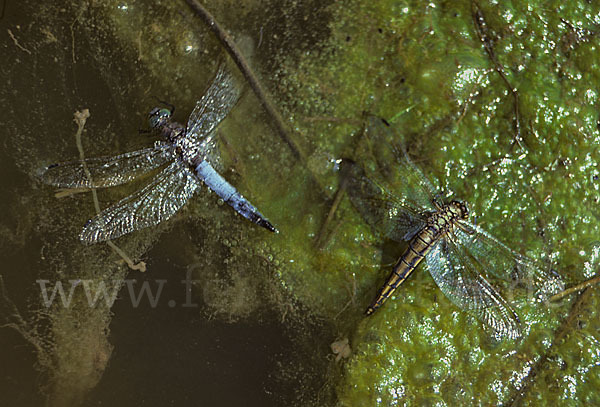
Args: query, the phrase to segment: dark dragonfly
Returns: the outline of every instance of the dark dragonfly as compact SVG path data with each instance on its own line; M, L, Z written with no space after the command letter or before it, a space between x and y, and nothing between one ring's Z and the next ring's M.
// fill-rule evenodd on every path
M394 266L390 275L377 296L365 312L370 316L380 307L423 260L435 282L444 294L458 307L472 313L493 331L494 336L514 339L521 335L519 317L507 302L485 278L483 274L490 274L500 279L509 280L514 284L523 284L534 289L538 298L554 294L564 288L560 277L552 270L547 271L531 259L512 250L485 231L468 221L468 210L465 203L455 200L442 201L440 193L411 161L403 148L389 147L395 135L385 121L371 117L366 135L369 148L375 153L378 178L367 177L363 169L351 161L344 163L348 175L347 190L353 204L368 223L391 239L399 242L408 241L408 246ZM379 180L389 178L394 171L399 180L392 189L389 182Z
M172 217L193 195L203 183L243 216L255 223L273 232L277 232L274 226L230 184L215 170L218 160L215 141L216 128L236 103L239 98L239 93L229 72L222 66L205 93L197 103L190 116L186 127L171 121L172 109L154 108L149 115L150 125L163 136L164 140L155 142L153 147L110 157L89 158L84 160L51 165L42 171L41 178L45 183L63 188L103 188L124 184L143 174L160 167L166 166L147 186L123 199L88 221L80 234L81 241L90 244L113 239L140 229L156 225Z

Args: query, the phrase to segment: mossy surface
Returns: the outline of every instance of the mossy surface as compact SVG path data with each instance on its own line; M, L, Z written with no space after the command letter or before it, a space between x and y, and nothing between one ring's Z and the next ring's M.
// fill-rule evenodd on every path
M478 223L513 248L559 270L568 284L590 277L598 268L598 114L597 110L598 40L594 33L598 25L598 7L586 3L526 4L506 2L478 6L468 2L382 2L374 4L335 4L330 46L315 58L307 58L295 78L300 95L319 101L293 114L305 134L311 134L316 154L346 155L359 162L364 157L352 156L353 139L359 134L358 126L347 124L366 110L390 120L418 160L418 166L444 189L467 201ZM356 353L347 366L345 378L338 390L342 405L487 405L507 402L540 354L547 350L559 321L570 307L567 299L550 308L521 301L513 303L526 327L523 341L516 343L492 343L477 321L461 312L444 297L422 266L373 317L360 321L351 342ZM597 383L597 335L593 327L595 297L587 310L582 328L569 334L567 341L554 349L551 361L528 396L531 403L578 403L599 399L588 383ZM323 286L347 279L350 271L357 282L359 302L364 304L387 271L378 257L363 246L376 247L378 241L349 208L330 252L353 259L349 266L321 268ZM495 59L518 96L518 113L521 139L516 143L514 96L496 69ZM488 54L478 34L474 14L478 9L485 21L484 32L493 55ZM317 91L300 83L317 83Z
M494 342L476 319L454 306L441 292L422 265L372 317L362 315L403 248L389 242L365 223L345 197L327 224L326 220L340 182L339 159L350 158L362 165L368 158L361 155L365 112L387 119L410 151L417 165L441 190L467 202L475 222L514 249L556 269L570 285L598 273L600 242L598 227L600 136L598 128L600 6L586 2L498 2L477 4L465 1L289 2L206 2L206 6L237 40L250 39L244 51L280 111L302 153L299 160L281 140L252 92L247 92L219 129L224 176L281 230L274 235L244 220L204 188L176 218L152 230L137 232L118 241L137 258L167 229L187 218L189 236L171 245L197 269L206 303L213 314L228 321L254 317L266 306L277 308L283 322L288 316L318 320L341 337L350 337L351 359L330 363L328 385L335 388L337 403L344 406L433 405L490 405L508 402L541 354L547 351L574 298L570 296L549 306L518 297L512 302L524 325L523 340ZM46 83L61 83L56 99L69 95L64 105L46 99L34 89L15 98L7 129L17 136L11 142L18 168L31 175L38 167L76 154L68 127L72 111L83 105L92 111L84 141L87 156L118 153L151 144L146 135L137 132L158 97L178 106L175 119L184 123L224 56L218 42L179 2L106 1L78 3L49 12L61 28L28 26L37 39L23 45L37 52L22 81L49 76ZM597 295L592 294L580 322L556 347L525 398L532 405L578 405L599 403ZM61 269L63 279L101 276L110 252L103 246L83 249L73 237L93 211L85 200L56 203L45 191L22 195L33 201L44 193L44 210L26 217L27 230L37 231L47 259L39 260L45 276ZM312 332L302 332L299 347L324 349L337 339L329 331L316 339ZM325 388L320 384L297 388L299 404L326 399L313 390ZM105 206L139 187L135 185L99 195ZM56 356L65 355L65 369L90 361L59 348ZM26 128L15 118L32 112L45 112ZM296 366L283 366L280 375L297 378ZM53 142L40 144L36 137L48 133ZM108 326L109 308L96 315ZM10 44L19 60L30 57ZM304 365L325 366L324 357ZM486 25L477 25L475 14L481 15Z
M557 269L569 285L596 273L598 252L597 205L598 199L598 77L597 31L600 9L584 2L547 4L446 2L334 2L321 14L323 30L313 44L298 41L298 48L273 49L274 37L281 35L291 44L301 30L287 23L264 31L270 55L255 51L255 66L292 129L292 137L304 155L297 161L273 131L253 95L249 93L223 126L223 152L231 180L280 228L280 236L250 230L224 208L221 215L208 211L210 201L194 210L196 218L210 218L208 235L227 243L230 266L250 270L268 264L286 294L319 317L333 322L341 334L349 336L354 353L337 388L341 405L485 405L507 402L540 355L547 350L560 321L569 310L568 298L551 307L517 299L512 303L523 321L525 338L517 342L493 342L477 320L453 306L436 287L423 265L371 319L360 317L401 248L382 250L386 244L360 217L345 198L323 233L323 225L339 183L338 160L347 157L361 163L360 146L365 111L388 119L410 150L418 165L442 190L468 202L475 221L511 247ZM531 391L530 401L578 403L594 399L598 376L593 367L598 362L595 330L586 323L555 350L551 362ZM224 23L238 36L259 31L250 23ZM256 16L251 7L237 13L246 22ZM241 228L237 238L226 238L230 227ZM516 99L509 86L517 91L519 135L516 130ZM591 307L584 320L593 321L596 314ZM477 25L476 15L482 16L484 24Z

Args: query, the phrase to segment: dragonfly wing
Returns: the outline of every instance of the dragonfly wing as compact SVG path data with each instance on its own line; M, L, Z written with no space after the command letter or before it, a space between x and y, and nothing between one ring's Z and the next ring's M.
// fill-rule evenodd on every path
M239 99L240 93L234 82L231 74L224 65L221 65L216 75L211 84L196 105L189 118L187 126L187 134L199 140L212 137L213 131L229 112Z
M215 138L216 132L214 129L211 134L202 141L201 146L201 154L204 160L209 162L215 169L219 170L223 170L223 164L220 153L219 153L217 144L217 140Z
M176 160L162 171L153 181L142 189L103 211L87 223L80 235L82 241L89 244L116 238L128 233L157 224L170 218L183 206L199 187L200 183L196 177L182 161Z
M83 161L74 161L50 165L42 170L40 178L44 183L63 188L98 188L109 187L124 184L143 174L159 167L174 158L174 152L169 143L163 142L157 142L154 147L127 153L111 157L88 158ZM86 167L89 172L90 178L86 172Z
M387 188L376 181L366 176L364 170L352 161L344 160L342 164L342 170L349 196L352 203L366 221L373 227L389 238L398 241L410 240L425 225L426 215L419 206L406 197L399 197L395 195Z
M455 228L454 233L458 242L466 248L471 256L482 265L484 270L497 277L505 280L512 279L515 283L523 284L532 289L536 294L545 298L564 290L564 283L558 274L550 269L545 269L532 259L512 250L481 228L468 222L460 221L460 228Z
M492 330L495 337L517 339L521 334L519 317L510 306L502 297L485 279L477 270L472 260L465 256L460 247L449 239L444 238L439 240L426 257L426 262L431 275L442 292L458 307L471 313Z
M368 125L366 131L366 137L371 155L376 159L377 171L386 181L391 189L400 197L410 199L420 207L430 210L435 210L434 201L440 197L440 192L411 161L403 145L401 137L386 122L379 118L371 116L368 120Z

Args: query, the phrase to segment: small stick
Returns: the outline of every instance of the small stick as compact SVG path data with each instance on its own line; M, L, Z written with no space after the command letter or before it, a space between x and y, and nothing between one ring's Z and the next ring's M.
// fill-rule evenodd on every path
M264 108L273 120L278 133L281 138L289 147L294 155L298 159L302 159L303 156L300 150L289 136L287 128L281 116L272 103L243 56L232 39L218 23L212 15L196 0L185 0L188 4L213 32L237 65L240 70Z
M525 150L521 143L522 137L521 132L519 106L519 99L517 90L510 83L506 76L504 68L498 60L493 48L492 41L488 34L489 31L482 12L476 2L472 2L472 12L477 34L485 49L497 72L513 96L514 102L514 122L515 134L514 143L518 144L521 149Z
M58 199L64 198L70 196L72 196L79 193L85 193L90 191L90 189L88 188L59 188L55 194L55 197Z
M590 287L593 285L600 283L600 275L591 278L585 281L574 286L564 290L554 295L549 298L550 301L555 301L560 299L575 292L577 292Z
M8 0L4 0L3 3L0 15L0 21L4 18L6 9L6 7Z
M32 54L31 51L23 47L18 41L15 36L10 29L7 29L7 31L9 35L13 41L16 46L23 51L30 55Z
M511 398L505 406L510 407L521 405L524 398L535 381L536 377L544 367L548 360L552 351L556 348L569 332L571 332L577 326L577 322L581 319L582 309L589 300L592 290L587 287L578 297L572 306L568 315L556 332L550 348L540 358L535 365L533 365L527 376L522 381L523 385Z
M78 126L78 129L76 135L76 144L79 152L83 170L91 186L93 183L92 177L85 162L85 155L81 139L81 135L86 122L90 115L89 110L84 108L81 112L77 111L74 115L74 120ZM123 259L131 269L143 272L146 270L146 264L142 261L136 264L132 261L128 255L111 241L107 241L107 245ZM96 190L95 187L91 189L95 209L97 214L101 212Z
M327 239L327 230L343 197L344 197L346 188L348 183L348 179L347 176L342 176L342 179L337 190L333 201L327 216L316 238L315 243L316 248L320 250L324 248L326 244L329 239Z

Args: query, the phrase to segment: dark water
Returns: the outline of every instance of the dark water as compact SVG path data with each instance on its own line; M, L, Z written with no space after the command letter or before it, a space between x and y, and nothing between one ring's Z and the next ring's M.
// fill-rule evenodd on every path
M149 301L142 301L139 307L133 308L128 293L123 289L123 296L112 309L115 315L110 327L110 339L115 348L106 373L86 401L86 405L142 405L146 406L183 405L201 405L224 406L230 405L271 406L280 405L282 396L279 386L283 384L275 375L280 365L290 362L286 358L294 349L293 331L278 321L279 316L267 310L260 320L240 321L233 323L207 319L210 311L197 297L189 303L197 306L185 308L180 305L169 307L169 300L185 303L184 286L181 282L185 274L185 266L173 261L172 250L164 250L160 244L149 252L151 272L137 276L137 284L141 285L147 280L154 289L158 280L166 280L156 307L152 307ZM177 239L177 233L162 235L165 240Z
M302 314L300 306L286 316L262 290L248 294L250 311L229 314L204 302L202 286L191 294L196 307L182 307L186 287L181 283L196 255L225 260L229 249L219 243L222 237L209 232L215 225L182 222L167 234L160 234L165 227L146 233L141 240L124 242L122 247L134 258L142 258L149 264L147 273L128 272L105 247L86 248L77 241L78 230L93 213L90 199L76 196L57 201L51 189L39 184L34 176L44 165L77 157L72 119L74 111L89 107L91 114L83 138L87 156L113 154L148 146L153 141L137 130L146 127L146 113L160 97L177 102L183 112L189 112L214 67L219 48L209 32L200 30L198 46L203 49L185 58L170 48L194 35L192 31L181 33L182 10L136 2L42 4L7 2L0 28L4 63L0 67L1 142L0 153L1 182L0 261L6 296L1 299L2 323L10 323L20 330L0 328L0 405L30 406L49 405L134 405L157 406L171 405L250 406L301 405L331 401L331 389L325 386L332 329ZM145 298L135 307L125 286L113 306L91 309L79 303L68 309L40 306L39 278L51 282L84 279L96 280L135 279L139 287L146 281L154 290L158 280L165 280L159 301L155 307ZM136 48L136 39L114 35L119 24L132 24L132 37L153 32L159 38ZM239 256L248 259L244 264L263 281L268 274L256 269L265 262L251 255L251 247ZM136 13L104 26L121 7L130 7ZM103 207L128 192L122 190L99 196ZM214 222L245 222L227 211ZM225 270L216 280L225 287L236 282ZM242 243L254 230L234 224ZM160 18L173 17L174 24L153 24ZM202 204L222 210L207 198ZM270 35L263 40L263 49L269 46ZM148 63L138 64L143 52ZM197 235L196 241L181 236ZM200 83L190 82L184 78L192 77ZM262 28L255 26L257 39Z

